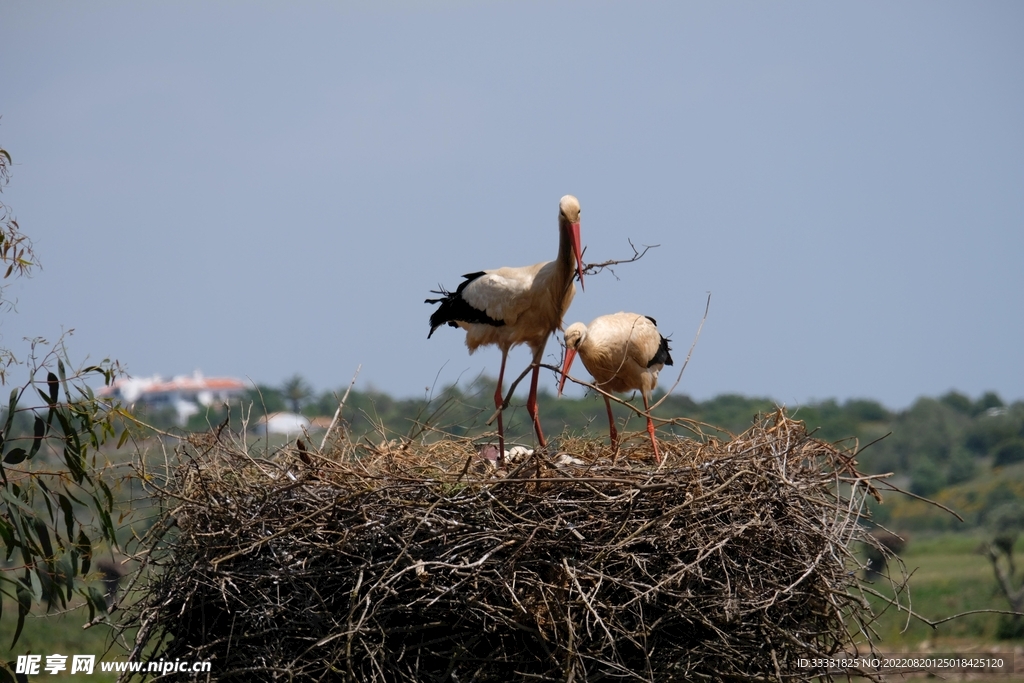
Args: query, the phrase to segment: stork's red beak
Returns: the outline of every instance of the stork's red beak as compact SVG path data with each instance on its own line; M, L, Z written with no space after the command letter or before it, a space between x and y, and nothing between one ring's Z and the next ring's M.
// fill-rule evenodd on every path
M569 370L577 353L576 349L567 348L565 358L558 390L558 397L562 394Z
M582 251L580 233L580 222L570 224L570 233L573 249L577 263L577 271L581 287L581 290L585 290L583 274Z

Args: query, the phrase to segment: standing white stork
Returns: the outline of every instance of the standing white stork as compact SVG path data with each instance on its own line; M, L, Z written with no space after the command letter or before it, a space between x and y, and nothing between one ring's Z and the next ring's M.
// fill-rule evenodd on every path
M556 260L523 267L506 267L466 274L455 292L450 292L441 287L439 299L427 299L425 303L440 304L430 317L429 338L438 327L446 323L466 330L466 344L471 354L481 345L496 344L502 352L501 364L494 400L498 413L499 452L504 455L504 438L501 408L503 403L502 387L507 355L511 347L523 343L527 344L533 352L533 372L527 408L534 423L539 445L546 446L537 412L536 399L540 363L548 337L557 329L561 329L564 316L575 294L574 274L578 274L582 288L583 280L582 252L580 238L580 204L573 195L561 197L559 208L559 248Z
M559 388L561 394L570 368L577 353L594 379L594 384L605 392L625 392L640 389L645 411L649 411L650 396L657 383L658 375L663 366L673 364L670 353L669 340L661 335L653 318L633 313L621 312L598 317L587 326L580 322L570 325L565 334L566 353ZM604 398L608 413L613 460L617 456L618 438L609 398L605 394ZM656 461L661 462L652 420L648 413L647 425Z

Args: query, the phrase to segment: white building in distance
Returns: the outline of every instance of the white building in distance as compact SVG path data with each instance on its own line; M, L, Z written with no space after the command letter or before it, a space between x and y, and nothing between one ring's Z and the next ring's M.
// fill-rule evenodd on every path
M276 434L289 436L300 435L311 427L311 421L304 416L289 412L274 412L258 419L255 430L258 434L265 435Z
M173 407L177 414L178 425L184 426L192 415L196 414L204 407L222 404L243 395L248 387L242 380L226 377L204 377L198 369L191 375L180 375L167 380L158 375L150 377L119 378L111 385L100 388L96 394L120 400L128 405L142 404L151 409Z

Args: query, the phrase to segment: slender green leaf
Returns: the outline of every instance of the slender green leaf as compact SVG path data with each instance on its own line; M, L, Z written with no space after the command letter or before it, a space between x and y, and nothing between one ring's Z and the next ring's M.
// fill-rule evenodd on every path
M114 499L111 491L108 485L102 480L96 481L104 492L107 500L108 509L112 509L114 505Z
M75 481L80 484L85 477L84 460L81 450L81 445L77 434L62 411L57 411L57 417L59 422L64 433L65 445L63 450L64 460Z
M59 381L57 376L52 372L47 372L47 382L49 393L49 405L53 406L57 404L59 397Z
M43 493L42 497L47 509L49 518L54 525L57 522L51 500L52 495L43 478L37 478L35 482Z
M3 462L12 465L18 464L25 460L28 456L28 453L22 448L13 448L3 457Z
M11 645L11 649L16 644L22 632L24 626L25 618L31 609L32 603L32 594L20 581L17 586L18 616L16 630Z
M48 613L52 609L57 601L63 602L63 596L60 585L53 580L53 573L52 569L42 564L36 564L34 575L38 581L41 597L46 599L46 608Z
M74 542L73 529L75 520L73 507L71 502L68 497L63 494L58 494L58 502L63 512L65 521L68 543L70 544Z
M0 539L2 539L8 551L8 558L16 545L13 527L4 517L0 517Z
M3 539L7 550L5 557L5 562L9 562L15 549L21 547L20 538L20 529L14 524L12 524L2 517L0 517L0 535ZM18 531L19 539L15 539L15 531Z
M54 556L53 548L50 537L49 529L44 521L37 517L33 521L33 526L44 554L44 559L48 565L52 563Z
M91 541L80 527L77 540L76 547L82 558L81 574L84 575L89 573L91 565L92 551Z
M43 442L43 439L47 430L47 423L37 415L34 418L34 427L33 442L27 457L31 458L35 456L39 450Z
M91 411L82 409L77 412L77 417L80 424L81 425L79 431L84 434L91 434L93 429L94 423Z
M6 422L3 430L3 434L9 434L13 421L19 396L19 388L14 388L11 393L9 403Z
M116 448L119 449L123 446L129 437L130 433L128 429L124 428L118 441Z
M14 492L9 492L6 490L2 490L0 494L8 503L16 506L26 513L30 517L34 517L35 511Z
M33 514L27 517L20 517L21 527L21 542L22 554L26 565L32 565L35 559L43 556L43 551L34 538L31 533L30 524L34 524L35 518Z
M107 612L107 602L106 597L95 585L90 585L88 588L88 599L95 607L99 612L106 614Z
M66 605L66 600L71 600L73 596L75 569L74 567L76 563L73 560L73 553L66 553L56 562L55 580L59 585L63 585L66 592L66 599L62 596L62 604Z
M85 503L74 496L74 494L69 490L65 489L66 495L75 503L81 505L85 505Z
M31 583L32 592L35 602L41 602L43 595L43 590L42 585L37 574L28 570L25 570Z
M33 554L33 549L30 545L30 538L26 538L24 527L25 518L14 508L9 508L8 511L11 515L10 519L13 523L13 527L18 537L18 541L17 546L20 550L26 566L32 562ZM12 499L6 491L2 492L4 498L11 502ZM10 553L6 559L10 561Z
M116 533L109 513L106 507L102 505L98 498L93 496L96 511L100 518L102 532L105 540L106 540L116 547L117 543L116 538Z

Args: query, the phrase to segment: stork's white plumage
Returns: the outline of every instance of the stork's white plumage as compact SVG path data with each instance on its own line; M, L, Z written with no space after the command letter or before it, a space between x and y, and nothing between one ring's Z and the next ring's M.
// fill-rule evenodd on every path
M570 194L561 198L559 206L559 248L556 260L523 267L507 267L465 274L465 279L453 293L440 288L441 298L425 300L439 305L430 318L430 335L444 323L467 330L466 344L471 354L481 345L496 344L502 352L501 366L494 399L498 414L499 446L504 454L504 436L501 410L503 378L508 352L512 346L525 343L533 352L533 371L527 409L533 421L540 446L546 446L536 407L539 366L548 337L557 329L561 329L564 316L575 294L574 274L578 274L582 288L583 282L582 251L580 243L580 208L578 200Z
M650 396L657 383L658 375L664 365L673 365L668 340L660 334L653 318L633 313L620 312L599 317L592 321L589 326L579 323L570 324L565 333L566 353L559 388L561 394L570 368L577 353L594 379L594 385L606 392L623 392L641 390L645 411L649 411ZM605 395L613 453L617 454L618 438L609 398ZM650 436L656 460L661 462L652 419L647 415L647 430Z

